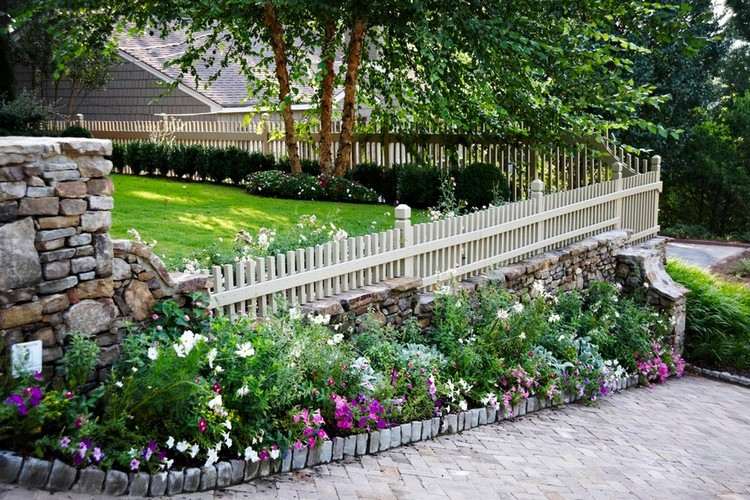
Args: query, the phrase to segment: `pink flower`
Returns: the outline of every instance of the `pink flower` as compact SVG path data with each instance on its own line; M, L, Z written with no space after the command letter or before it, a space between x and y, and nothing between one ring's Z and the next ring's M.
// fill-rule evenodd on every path
M300 440L296 440L293 446L294 446L295 449L299 450L303 448L304 446L304 445Z
M324 429L319 429L317 434L320 439L323 440L327 440L328 438L328 436Z
M208 425L206 420L204 418L200 418L198 422L198 429L201 433L205 433L207 429Z
M136 471L138 470L140 465L140 461L135 458L133 458L130 463L130 470L132 471Z

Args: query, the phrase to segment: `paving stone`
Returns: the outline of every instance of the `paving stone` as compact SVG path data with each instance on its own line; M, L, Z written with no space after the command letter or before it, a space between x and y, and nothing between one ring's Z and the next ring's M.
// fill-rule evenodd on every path
M52 464L48 461L34 458L26 458L24 461L23 467L19 476L18 481L19 484L30 489L41 489L46 485L50 472Z
M184 479L184 474L182 470L171 470L168 472L167 485L167 494L171 496L176 495L182 493L183 489Z
M127 474L121 471L113 470L109 470L106 475L104 490L104 494L112 496L117 496L125 494L128 489L129 479Z
M168 476L167 472L159 472L151 474L151 479L149 487L149 496L161 496L165 494L167 490L168 484Z
M9 452L0 452L0 482L5 483L13 483L17 479L22 466L23 458Z
M74 468L58 460L54 460L46 488L52 491L69 491L75 481L77 474L77 470Z
M137 473L129 473L129 483L128 494L132 497L144 497L148 494L150 479L150 474L143 472Z
M298 470L304 468L306 463L308 450L304 447L300 448L293 448L292 466L292 470Z
M244 478L245 466L246 465L245 460L235 459L230 461L232 473L232 484L238 484L242 482Z
M217 479L217 471L214 465L207 466L201 467L200 485L199 488L202 491L211 490L216 487Z
M231 485L232 481L232 468L230 463L225 461L221 461L216 464L217 478L216 484L217 488L223 488Z
M199 468L189 468L184 470L183 488L183 492L189 493L197 491L199 489L200 485L201 472Z
M71 490L78 493L93 494L100 494L103 488L106 476L104 471L95 467L88 467L79 471L78 478Z

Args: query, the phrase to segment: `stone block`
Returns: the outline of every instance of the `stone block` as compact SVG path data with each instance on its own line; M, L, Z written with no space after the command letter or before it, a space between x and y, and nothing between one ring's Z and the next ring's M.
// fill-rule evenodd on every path
M427 419L422 422L422 425L421 440L428 440L432 438L432 421L431 419Z
M459 416L456 414L450 414L443 417L443 433L453 434L459 432Z
M123 299L130 309L132 317L137 321L142 321L148 317L156 301L147 284L141 281L133 280L127 287L123 295Z
M45 281L39 284L37 290L42 294L51 294L63 291L73 287L78 283L78 278L75 276L68 276L68 277L56 280L50 281Z
M478 413L478 425L480 426L488 424L487 419L487 413L486 408L481 408L476 410Z
M89 204L88 206L89 210L105 210L110 211L114 208L114 204L112 196L89 196Z
M356 435L356 448L355 452L356 456L364 455L367 453L368 439L368 433L361 433Z
M42 271L38 253L34 245L35 233L34 224L31 218L25 218L21 220L0 226L0 268L2 272L0 276L0 290L7 290L32 286L38 283L42 277Z
M245 460L238 459L229 460L230 462L232 473L232 484L238 484L242 482L244 478L245 468L246 463Z
M98 301L87 299L75 304L66 311L63 316L68 332L79 332L85 335L92 335L109 329L113 321L117 315L117 309L111 300L106 300Z
M96 275L94 270L89 272L81 273L78 275L79 279L81 282L85 281L89 281L95 279Z
M57 229L69 227L74 227L78 225L79 221L79 216L60 216L44 217L37 219L38 224L40 229Z
M59 212L59 199L56 197L41 197L39 198L23 198L20 202L18 210L18 215L24 216L25 215L57 215Z
M16 182L0 182L0 202L11 200L22 199L26 194L27 186L26 182L22 181Z
M68 227L69 228L65 228L46 230L41 230L36 233L36 241L47 241L54 240L71 236L76 234L76 229Z
M43 308L41 302L31 302L17 305L4 309L0 309L0 329L8 329L36 322L41 321Z
M281 461L281 472L284 473L291 471L293 456L293 448L288 448L283 454Z
M259 475L261 477L265 477L270 475L271 471L272 461L268 460L265 460L260 462Z
M5 483L14 483L18 477L22 467L23 458L9 452L0 452L0 482Z
M184 474L182 470L171 470L168 472L167 483L167 494L171 496L176 495L182 493L183 489L184 479Z
M71 261L67 260L60 260L45 264L43 270L44 278L47 280L54 280L63 278L69 275L71 270Z
M410 436L411 442L422 441L422 421L414 421L411 423L411 427Z
M216 464L217 477L216 486L218 488L223 488L231 485L232 481L232 471L231 464L225 461L221 461Z
M84 245L75 248L75 257L90 257L94 256L94 249L93 245Z
M85 232L98 233L108 231L111 226L111 212L105 211L88 211L81 215L81 229Z
M400 430L401 436L401 444L407 444L411 442L411 423L405 423L400 426L401 432Z
M35 248L39 251L48 251L53 250L60 249L64 246L65 242L65 238L59 238L54 240L44 241L35 241Z
M389 428L379 429L379 451L383 451L390 448L391 436L391 429Z
M323 464L331 462L332 458L333 442L328 439L321 444L320 461Z
M60 212L62 215L66 215L70 216L75 215L80 215L84 213L87 208L87 204L86 200L82 199L77 199L68 198L60 200Z
M100 495L102 491L105 479L105 472L95 467L88 467L79 471L78 478L71 490L77 493Z
M114 186L112 181L108 178L94 178L87 181L88 194L97 196L102 195L111 196L114 192Z
M6 201L4 202L0 202L0 222L10 222L14 221L17 217L18 213L18 203L14 201Z
M89 256L87 257L83 257L75 258L70 261L70 268L72 273L76 274L85 272L93 270L96 268L96 258Z
M488 424L491 424L496 422L498 413L498 409L489 407L487 408L486 409L486 420Z
M78 180L82 177L79 172L75 170L62 170L56 171L42 172L42 177L48 181L59 182Z
M122 259L118 258L114 258L112 268L112 276L114 280L124 280L132 278L131 267L127 262Z
M464 430L465 428L466 421L465 416L465 411L464 413L463 411L458 413L457 418L457 431L459 432Z
M434 417L431 419L432 421L431 436L433 439L437 437L443 430L441 428L441 421L440 417Z
M252 462L248 460L245 467L244 476L244 481L248 481L255 478L259 476L260 472L260 461Z
M401 446L401 430L400 426L390 427L391 433L390 448L395 448Z
M149 487L149 496L155 497L162 496L166 493L168 484L168 476L167 472L160 472L151 474L151 479Z
M479 424L479 417L480 409L473 409L468 412L467 418L468 416L470 420L470 428L474 428L478 426Z
M96 270L97 276L104 277L110 276L112 272L113 250L113 244L108 234L96 234L93 236L93 240L95 251L95 257L97 261Z
M292 466L292 470L299 470L305 467L307 459L308 450L305 446L300 448L293 448Z
M125 494L128 489L129 479L127 474L123 472L111 469L107 472L105 481L104 492L106 495L117 496Z
M343 458L344 454L345 439L341 437L335 437L333 440L333 445L332 460L340 460Z
M55 191L57 195L62 198L84 198L88 195L86 183L82 181L72 181L68 182L60 182L55 185Z
M538 410L538 400L536 396L532 396L527 399L526 412L527 413L529 413L534 412Z
M39 259L41 263L46 263L58 261L71 259L75 254L75 250L70 248L63 248L61 249L44 252L40 254Z
M320 445L315 445L317 446L308 449L307 462L306 467L312 467L319 464L320 456Z
M357 435L352 435L344 438L345 439L344 444L344 457L353 457L356 455L357 443Z
M108 176L112 169L112 162L103 158L95 156L81 156L74 159L77 164L81 176L89 178L98 178Z
M129 473L129 483L128 494L132 497L145 497L148 493L150 480L150 476L148 473L141 472L137 473Z
M26 197L34 198L49 197L55 197L55 190L53 187L43 186L28 186L26 192Z
M34 332L29 338L29 340L38 340L42 341L43 347L50 347L55 345L57 341L55 337L54 330L50 327L45 327Z
M19 166L12 166L0 168L0 182L4 182L23 181L25 176L23 168Z
M211 490L215 488L217 483L217 471L215 465L201 467L200 480L200 485L199 487L200 491L204 491Z
M113 280L106 278L101 279L91 280L81 284L76 288L76 292L78 299L87 299L107 297L112 297L114 294L114 285Z

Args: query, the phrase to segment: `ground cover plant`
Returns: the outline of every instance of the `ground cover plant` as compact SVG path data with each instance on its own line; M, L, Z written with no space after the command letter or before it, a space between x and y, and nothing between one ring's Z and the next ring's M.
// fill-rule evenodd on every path
M668 262L667 269L673 279L688 288L685 356L688 361L702 367L728 370L750 374L750 289L745 284L726 281L696 267L673 260Z
M373 314L356 330L330 324L330 316L304 317L294 308L261 323L211 316L199 294L183 309L170 300L157 305L149 323L135 327L124 338L121 357L101 386L89 384L98 350L94 341L75 335L65 357L63 374L48 382L38 372L17 380L4 376L0 422L0 446L38 456L55 457L81 468L90 464L129 471L157 471L185 465L210 465L223 458L242 457L253 462L280 458L289 447L311 447L333 436L352 434L487 405L512 416L516 404L533 395L559 401L566 392L592 401L609 393L616 378L636 372L644 384L663 382L670 374L681 375L683 361L669 349L664 335L669 327L666 319L620 294L616 287L601 283L584 293L547 294L539 283L528 295L518 297L496 288L485 288L473 297L446 287L436 298L434 325L425 333L411 320L400 328L382 325Z

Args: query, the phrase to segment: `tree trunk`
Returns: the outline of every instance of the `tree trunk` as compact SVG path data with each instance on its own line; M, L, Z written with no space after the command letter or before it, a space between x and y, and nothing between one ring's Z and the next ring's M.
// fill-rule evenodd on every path
M325 30L322 50L325 66L325 73L322 80L320 92L320 137L319 141L320 159L320 172L329 175L333 175L332 140L332 133L331 135L332 121L333 93L335 80L334 66L335 52L336 28L335 21L328 21L325 25Z
M344 88L344 101L342 113L342 121L339 142L339 148L336 159L335 168L335 175L344 176L351 166L351 160L353 129L355 118L356 95L358 71L360 66L363 45L366 29L366 19L356 18L351 32L347 58L346 74Z
M287 63L283 28L278 18L276 10L273 4L269 2L264 5L264 22L270 33L270 39L275 61L275 72L279 86L279 98L281 106L281 112L285 129L285 141L291 167L292 173L302 173L295 128L295 123L291 106L291 100L287 101L290 95L290 83Z

